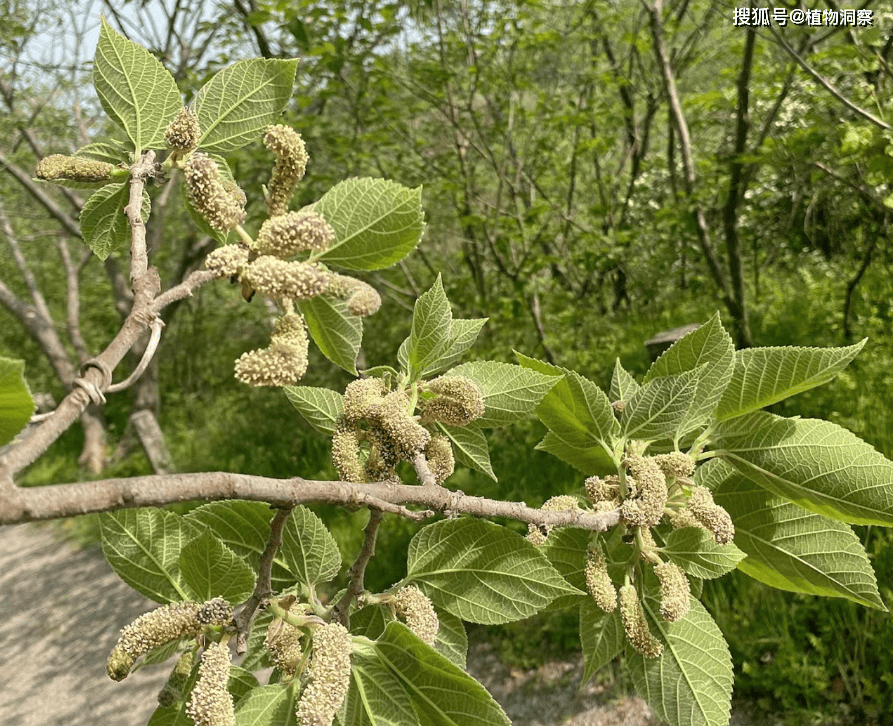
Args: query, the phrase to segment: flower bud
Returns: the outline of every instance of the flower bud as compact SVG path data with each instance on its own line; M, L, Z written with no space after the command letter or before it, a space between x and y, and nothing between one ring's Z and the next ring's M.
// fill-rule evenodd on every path
M617 606L617 592L608 574L607 563L601 549L598 548L587 553L587 561L584 571L584 575L587 588L597 606L607 613L613 612Z
M36 177L43 180L66 180L84 182L99 182L111 180L111 173L114 168L112 164L84 158L54 154L40 160L36 169Z
M439 628L439 619L429 598L422 593L415 585L403 587L395 596L395 603L397 615L405 620L408 627L424 642L430 646L434 646Z
M372 377L353 381L346 386L344 393L344 419L352 424L361 420L370 418L374 406L378 406L387 391L381 379Z
M442 376L426 383L424 389L436 394L433 399L421 401L420 408L422 422L433 421L459 426L464 426L483 415L485 411L484 396L479 386L469 378L462 376Z
M269 150L276 154L277 158L272 174L268 190L267 203L269 217L274 217L285 213L297 183L304 175L308 158L305 145L301 136L291 128L284 125L275 125L268 128L264 137L264 143Z
M239 276L247 265L249 260L249 252L243 246L233 244L221 246L209 253L205 261L205 267L219 278Z
M628 640L635 649L644 656L650 658L655 658L661 655L664 646L651 634L640 600L634 585L627 585L620 588L619 595L619 601L621 617Z
M272 256L265 255L257 258L249 264L242 274L242 280L256 290L275 298L288 298L296 300L306 300L317 296L326 289L328 282L328 274L321 265L314 263L284 261Z
M158 701L160 706L164 707L173 705L179 701L183 695L185 687L190 677L195 658L195 653L192 649L182 654L175 665L164 686L158 695Z
M335 715L341 707L346 697L350 683L350 664L351 640L347 630L340 623L329 623L314 632L312 639L312 651L309 668L309 681L301 695L296 714L302 726L331 726Z
M186 162L184 168L188 198L197 212L215 229L221 231L228 231L241 224L245 217L244 205L238 203L234 194L227 191L216 163L203 153L194 153Z
M201 134L197 117L191 108L183 107L168 126L165 132L165 140L168 147L181 151L192 151L197 147Z
M688 508L695 519L706 529L712 533L717 544L727 544L733 540L735 532L734 526L730 516L722 507L714 503L712 496L709 490L701 486L693 486L688 504Z
M287 622L278 621L278 627L275 621L268 629L264 644L270 653L272 661L281 671L284 679L289 681L294 677L303 657L301 642L302 632Z
M341 419L336 425L332 440L332 456L334 465L341 480L349 482L361 483L366 480L364 468L359 455L359 441L356 429Z
M455 461L451 442L449 438L440 434L433 434L425 449L425 457L437 484L442 484L447 478L453 474L455 467Z
M193 637L201 631L203 625L196 619L200 604L193 602L182 602L163 606L142 615L123 629L116 645L108 657L107 672L112 679L118 681L123 680L129 673L130 669L137 658L153 649L184 637Z
M213 642L203 652L197 680L186 708L186 714L195 722L196 726L235 726L234 702L226 687L229 679L231 658L229 648L224 644Z
M660 612L662 617L669 622L674 622L684 617L690 608L690 584L684 571L674 563L668 562L662 562L654 567L654 571L661 585L661 599Z
M255 244L256 251L262 255L270 255L284 259L303 251L321 251L327 249L335 239L334 231L321 215L310 211L290 212L269 218L261 225Z

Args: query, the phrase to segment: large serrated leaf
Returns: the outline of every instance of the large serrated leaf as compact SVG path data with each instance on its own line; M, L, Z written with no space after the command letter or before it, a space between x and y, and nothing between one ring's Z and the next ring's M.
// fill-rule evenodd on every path
M34 410L34 404L24 377L24 361L0 357L0 446L5 445L15 437L28 422Z
M672 623L665 622L659 614L659 601L648 596L643 605L651 631L665 644L663 655L657 658L646 658L628 645L626 651L627 663L638 694L645 699L656 716L675 726L727 726L730 718L730 702L733 684L732 663L728 648L718 627L698 600L690 598L690 612L682 619Z
M770 347L748 349L736 352L733 374L716 411L717 418L723 420L746 414L760 409L789 397L830 381L840 373L864 347L866 339L852 346L841 348L826 348Z
M80 148L75 152L74 156L81 158L89 159L117 165L128 161L128 153L123 144L114 140L110 140L105 142L96 142L88 144Z
M333 363L355 376L357 375L356 360L362 341L363 327L361 318L350 314L346 301L322 296L318 296L312 299L300 301L298 307L305 317L310 335L323 354Z
M434 647L436 651L465 671L467 663L468 639L462 620L449 612L443 611L438 613L439 627Z
M475 382L481 389L484 395L485 413L481 418L475 420L475 425L481 428L492 427L501 427L527 418L551 387L556 383L557 379L520 366L492 361L476 361L457 366L449 372L453 375L465 376Z
M307 208L321 214L335 231L335 242L326 250L310 257L350 270L374 270L390 266L402 259L418 245L425 225L421 204L421 187L410 189L390 180L370 178L357 178L343 181L331 189L321 198Z
M440 361L449 349L451 341L451 332L452 314L449 301L444 291L441 277L439 274L431 288L424 293L415 301L410 336L404 341L398 354L405 349L405 361L399 360L413 380L419 379L422 371Z
M266 59L253 58L236 62L216 74L198 91L193 105L202 135L199 144L200 150L224 154L233 151L259 139L262 131L276 122L291 97L298 60Z
M612 374L612 378L610 386L609 394L612 401L628 401L641 387L635 380L630 373L623 368L619 358L616 358L615 365Z
M501 708L480 684L448 660L427 646L402 623L392 621L375 644L375 651L381 662L397 675L412 701L421 722L431 726L512 726Z
M513 350L513 353L521 366L538 372L545 375L558 376L563 376L568 370L552 364L530 357L517 351Z
M451 440L456 461L472 469L485 474L497 482L490 460L488 442L483 431L473 425L463 427L451 426L438 423L438 428Z
M558 596L580 592L566 583L541 552L523 537L495 524L474 519L457 519L439 522L425 527L416 534L409 546L406 581L415 582L435 604L465 621L487 624L505 623L531 616L545 607Z
M570 445L554 433L550 431L535 448L548 453L571 465L586 475L599 475L616 474L617 468L612 458L600 444L586 448L580 448Z
M398 676L375 655L359 653L354 653L351 658L351 682L345 705L338 718L338 722L343 726L418 726L418 720L411 700Z
M341 566L341 557L336 542L323 523L315 514L305 507L296 506L283 531L282 554L290 569L296 576L300 582L310 585L327 582L336 576Z
M343 397L341 393L324 388L297 386L285 386L284 390L289 400L311 427L318 432L331 436L334 432L336 423L343 413Z
M100 514L100 528L103 554L111 567L128 585L155 602L166 603L193 599L193 595L180 572L179 553L189 541L201 534L202 530L199 526L172 512L153 508L142 508Z
M183 580L199 601L207 601L216 597L221 597L232 603L240 603L247 599L254 587L254 574L248 564L227 547L209 530L205 530L202 534L187 543L180 552L179 559L180 572Z
M584 670L581 682L581 687L587 683L596 673L616 658L623 650L626 643L626 638L618 609L609 614L600 609L592 600L588 599L580 607L580 634L583 658Z
M131 232L129 222L123 211L129 200L129 188L127 184L109 184L94 192L84 205L80 213L80 229L85 242L99 259L104 260L113 252L129 244ZM144 223L148 220L151 208L151 202L148 194L144 189L141 216Z
M619 427L607 396L595 384L572 371L567 371L563 377L553 384L536 407L536 415L551 432L568 446L585 450L600 445L607 452L612 449L615 436L619 433Z
M875 575L865 551L858 538L847 525L808 511L774 495L744 477L729 465L719 461L712 461L697 471L697 482L714 490L714 500L726 509L732 517L736 528L735 543L748 557L737 567L753 578L779 589L816 595L846 598L867 606L886 610L879 594Z
M838 425L818 419L787 419L764 412L748 414L743 425L736 419L717 427L715 445L719 454L748 478L770 491L816 513L850 523L893 526L893 464L871 446Z
M579 605L582 600L589 599L585 582L584 571L587 559L587 550L592 533L585 529L558 527L549 532L546 542L539 549L566 581L579 591L576 595L562 596L550 603L549 610Z
M481 329L490 318L482 318L478 319L453 319L450 328L450 338L443 356L438 360L428 365L421 373L421 377L427 378L450 368L458 363L466 352L474 343Z
M650 440L669 438L676 438L683 433L682 428L698 387L699 376L702 368L675 375L656 378L644 385L629 398L621 414L621 424L624 436L635 439Z
M299 722L295 712L296 690L296 684L286 687L276 684L257 687L250 692L236 705L235 726L298 726Z
M100 35L94 59L93 81L102 106L109 117L123 128L138 151L164 146L164 130L183 105L174 77L148 51L117 33L102 17Z
M719 314L715 313L708 322L676 341L651 367L644 379L645 384L658 377L678 374L694 370L702 366L698 379L697 390L691 405L680 426L680 431L684 433L696 427L709 422L731 378L735 363L735 352L732 340L721 324Z
M747 555L733 544L720 545L716 543L711 533L696 527L687 527L670 532L660 553L684 570L687 574L702 579L710 579L719 577L735 569Z

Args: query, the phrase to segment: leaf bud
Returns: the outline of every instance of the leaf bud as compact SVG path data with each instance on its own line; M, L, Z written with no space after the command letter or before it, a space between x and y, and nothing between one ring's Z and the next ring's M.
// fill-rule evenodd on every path
M55 154L39 160L36 170L36 175L38 179L51 181L56 180L64 180L84 182L100 182L110 180L113 167L110 163L70 156Z
M290 680L294 677L303 657L301 642L302 632L287 622L279 621L279 628L274 627L275 623L268 628L264 645L270 653L272 661L280 670L285 680Z
M409 459L415 454L423 450L430 440L431 436L428 430L415 421L408 411L409 403L409 398L404 391L395 391L386 395L377 407L377 421L393 442L401 459Z
M321 215L311 211L289 212L268 218L261 226L255 242L255 250L262 255L270 255L284 259L303 251L321 251L327 249L335 239L334 231Z
M619 592L619 602L621 617L628 641L642 655L649 658L655 658L661 655L664 646L651 634L637 591L633 585L624 585Z
M196 618L200 605L194 602L184 602L165 605L140 616L123 629L116 645L108 657L107 672L112 679L118 681L123 680L128 674L135 660L151 650L183 637L193 637L201 631L202 625Z
M165 141L168 147L180 151L192 151L197 147L201 134L197 117L192 109L183 106L165 130Z
M349 313L359 317L366 317L377 312L381 305L381 298L377 290L364 281L348 276L333 273L330 275L328 287L326 291L328 295L347 300Z
M455 469L455 460L451 442L449 438L441 434L433 434L425 449L425 457L437 484L442 484L448 477L452 475Z
M667 478L689 477L693 474L695 467L695 461L688 454L677 451L669 453L656 455L652 458Z
M359 442L357 430L342 419L336 425L332 440L332 456L334 465L341 480L356 483L364 482L366 478L364 468L359 455Z
M303 139L294 129L284 125L274 125L267 129L264 138L265 146L277 156L268 189L267 202L268 213L270 217L284 214L293 194L296 184L304 176L308 157Z
M242 280L256 290L275 298L288 298L296 300L306 300L317 296L327 288L328 274L319 263L295 262L285 261L273 256L263 255L249 263L242 274Z
M735 532L734 526L730 516L725 509L714 503L711 492L703 486L692 486L688 504L688 508L693 516L702 526L713 534L714 539L717 544L727 544L733 540Z
M426 383L423 389L436 394L432 399L423 401L420 405L421 421L434 421L459 426L464 426L484 415L485 409L483 392L475 382L465 376L441 376Z
M584 575L586 586L596 605L606 613L613 612L617 606L617 592L608 573L606 560L600 548L587 551L587 562L584 569Z
M247 265L249 260L249 252L243 246L232 244L222 246L209 253L205 261L205 267L219 278L239 276Z
M185 162L184 171L188 198L197 212L215 229L221 231L228 231L241 224L246 215L243 204L240 204L235 195L227 191L216 163L204 153L195 153Z
M217 597L203 603L199 609L196 616L199 622L205 625L218 626L224 626L229 625L233 617L233 608L223 597Z
M344 393L344 419L352 424L364 419L371 418L374 406L378 406L387 391L381 379L372 377L353 381L346 386Z
M314 632L312 639L312 651L309 668L309 681L301 695L296 712L298 719L302 726L331 726L335 716L345 700L350 684L350 664L351 640L348 631L339 623L329 623Z
M224 644L213 642L203 652L197 680L186 708L186 714L195 722L196 726L235 726L234 700L227 689L230 672L231 657L228 647Z
M661 585L661 599L660 612L662 617L669 622L674 622L684 617L688 612L690 605L690 584L684 571L676 564L669 562L663 562L654 566L654 571Z
M191 649L182 654L176 663L165 684L157 696L159 705L163 707L174 705L182 698L185 687L190 677L195 658L195 652Z
M439 630L439 620L430 599L425 595L414 585L410 585L401 589L395 596L395 605L398 616L402 618L410 629L426 644L433 647Z

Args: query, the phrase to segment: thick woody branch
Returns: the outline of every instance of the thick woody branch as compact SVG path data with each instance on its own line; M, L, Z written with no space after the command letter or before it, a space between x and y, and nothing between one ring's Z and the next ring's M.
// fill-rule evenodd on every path
M61 518L89 513L150 506L162 506L176 502L239 499L261 501L280 507L292 507L298 504L315 502L354 506L380 501L392 505L420 505L435 511L486 517L503 517L535 525L576 527L596 531L605 531L619 521L619 510L600 513L576 511L554 512L531 508L520 502L501 501L465 495L437 485L429 486L408 485L384 482L358 484L340 481L319 481L300 478L280 479L225 472L205 472L134 477L16 489L0 497L0 525Z

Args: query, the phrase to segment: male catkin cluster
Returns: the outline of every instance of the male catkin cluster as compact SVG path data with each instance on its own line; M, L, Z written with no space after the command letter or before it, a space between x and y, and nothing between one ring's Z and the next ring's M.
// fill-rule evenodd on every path
M423 452L437 484L441 484L455 471L455 460L450 439L444 435L435 433L431 437Z
M309 668L309 681L301 695L296 711L301 726L331 726L335 715L341 707L346 697L350 682L350 664L351 640L348 631L339 623L329 623L314 632L312 639L312 651Z
M397 615L403 619L408 627L424 642L430 646L434 645L439 628L439 619L429 598L422 593L415 585L408 585L396 593L394 601Z
M264 137L265 146L277 156L268 189L267 202L268 213L271 218L285 213L296 186L305 173L308 156L302 137L290 127L283 125L275 125L268 128Z
M458 426L464 426L483 416L485 409L483 393L478 385L465 376L441 376L424 384L424 390L435 394L433 398L425 400L420 405L421 423L438 422Z
M98 182L110 180L112 171L115 167L111 164L104 162L76 157L54 154L39 160L36 170L36 178L49 181L56 180L66 180L84 182Z
M185 686L187 685L195 660L195 653L192 649L182 654L175 665L164 686L157 696L160 707L170 706L178 702L183 697Z
M575 510L579 509L579 502L574 496L568 495L558 495L550 498L539 508L544 511L558 511ZM544 544L552 529L552 525L542 525L528 524L528 532L527 539L538 546Z
M186 152L194 150L198 145L201 134L197 117L192 109L184 106L178 113L165 130L165 141L168 147L180 152Z
M690 584L684 571L674 563L663 562L654 566L654 571L661 585L661 599L660 612L662 617L669 622L677 621L686 615L690 606Z
M244 353L235 363L235 375L241 381L253 386L284 386L296 384L306 372L308 361L308 352L309 342L303 316L292 313L279 318L276 322L269 347Z
M583 572L587 588L595 603L600 609L607 613L613 612L617 606L617 592L608 573L606 560L600 548L595 548L587 551L587 562Z
M662 653L663 645L651 634L636 588L632 585L624 585L619 592L619 602L621 617L627 638L631 645L644 656L650 658L656 658Z
M240 225L245 218L245 195L234 184L230 184L228 189L221 176L217 164L205 154L198 152L191 155L184 165L184 172L188 198L197 212L215 229L221 231L228 231Z
M714 502L711 492L703 486L691 486L691 494L687 506L692 516L702 527L711 532L717 544L728 544L734 537L735 530L730 516L726 510Z
M369 284L352 277L336 274L332 274L329 279L329 284L325 294L341 299L347 300L348 308L351 314L361 317L366 317L377 312L381 305L381 298L377 291Z
M303 651L301 645L302 632L290 624L284 621L279 621L268 628L265 640L265 646L269 652L274 665L280 669L284 681L289 681L294 678L303 656Z
M191 696L186 708L186 713L197 726L235 726L234 702L226 687L229 679L231 658L229 648L224 644L212 642L203 653L199 669L198 679L192 690Z
M321 264L296 261L287 261L268 255L262 255L250 262L241 274L241 279L257 291L277 299L286 298L299 301L313 298L324 292L328 285L329 274Z
M255 241L255 249L259 255L269 255L284 259L305 251L323 251L331 245L335 238L335 232L320 214L308 211L290 212L269 218L262 224Z
M655 526L661 521L668 496L668 491L664 473L653 458L640 456L627 456L623 463L629 468L632 480L631 487L635 485L635 494L626 498L621 505L621 519L631 526L649 527Z

